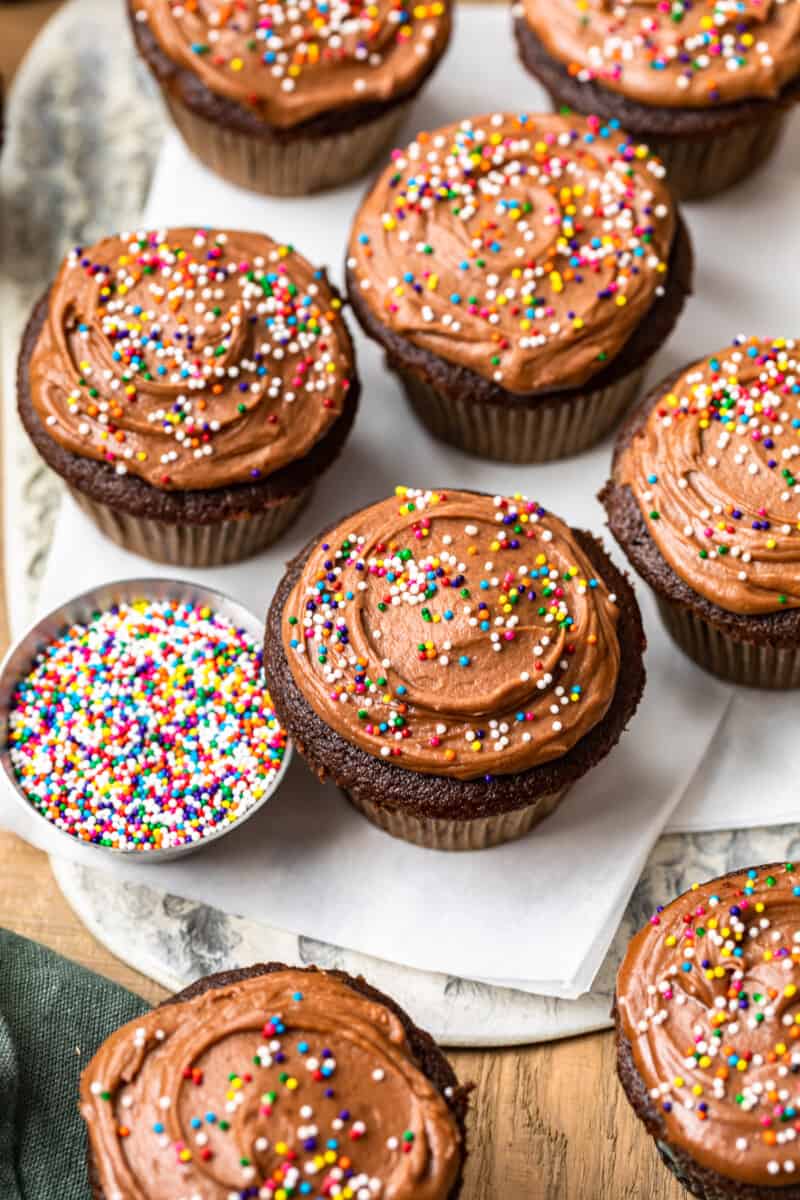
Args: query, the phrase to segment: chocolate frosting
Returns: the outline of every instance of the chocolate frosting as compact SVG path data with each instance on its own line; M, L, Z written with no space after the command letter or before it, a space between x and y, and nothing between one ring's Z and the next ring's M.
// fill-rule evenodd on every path
M776 98L784 86L800 73L800 3L796 0L679 0L667 4L655 0L521 0L523 16L551 55L562 61L580 81L597 80L610 89L646 105L669 107L703 107L755 98Z
M446 47L451 27L451 0L426 0L408 7L397 0L379 0L366 4L349 0L344 3L266 3L255 0L222 3L218 0L137 0L136 18L146 21L166 54L180 65L196 73L213 93L237 102L260 115L272 125L287 129L331 110L371 102L386 102L410 92Z
M385 325L422 347L518 394L580 386L615 358L663 288L677 218L659 162L592 118L498 114L463 121L432 133L421 133L405 151L398 151L363 204L351 233L348 267L363 300Z
M352 348L338 299L323 275L292 249L256 233L177 229L107 238L89 249L77 248L67 257L50 292L48 314L29 361L31 402L51 437L74 454L112 464L120 474L132 473L159 489L199 490L261 480L310 452L341 414L354 371Z
M399 487L396 495L344 520L312 550L283 610L283 641L293 678L314 710L335 731L365 752L414 771L461 779L520 772L563 755L605 716L615 692L620 664L617 604L564 523L524 497L505 498L458 491L420 491Z
M81 1077L81 1111L87 1123L94 1162L107 1200L214 1200L274 1194L276 1185L299 1197L299 1184L311 1184L308 1200L340 1193L330 1190L337 1185L358 1200L446 1200L458 1176L461 1160L460 1134L446 1101L415 1063L402 1021L392 1010L325 973L287 969L254 976L159 1009L122 1027L103 1044Z
M769 613L800 606L800 474L800 390L800 368L796 343L790 340L738 339L732 346L692 366L664 393L616 460L615 481L632 489L649 531L665 561L695 592L730 612L745 614Z
M617 1010L621 1026L669 1143L687 1151L695 1161L727 1178L764 1187L794 1186L800 1166L797 1133L800 1128L800 989L800 872L791 864L739 872L694 888L657 913L631 943L617 978Z

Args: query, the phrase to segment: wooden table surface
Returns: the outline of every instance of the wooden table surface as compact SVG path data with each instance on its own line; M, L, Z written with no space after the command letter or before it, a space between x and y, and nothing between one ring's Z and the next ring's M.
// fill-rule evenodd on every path
M462 1200L488 1200L502 1196L514 1200L679 1200L686 1194L661 1165L650 1142L631 1113L615 1078L613 1037L601 1033L529 1049L498 1052L460 1052L450 1055L460 1078L476 1083L471 1126L471 1152ZM0 833L0 924L40 942L157 1002L165 992L115 958L91 936L63 900L44 856L8 834ZM0 73L8 81L37 30L57 7L59 0L30 0L26 2L0 3ZM0 649L6 645L7 629L0 554Z

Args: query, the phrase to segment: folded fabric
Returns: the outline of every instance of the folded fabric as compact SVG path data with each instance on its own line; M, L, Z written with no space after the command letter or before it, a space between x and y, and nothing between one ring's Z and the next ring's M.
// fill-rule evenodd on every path
M0 1198L10 1200L89 1200L85 1131L78 1109L78 1082L81 1071L101 1042L118 1026L148 1010L143 999L34 943L0 928Z

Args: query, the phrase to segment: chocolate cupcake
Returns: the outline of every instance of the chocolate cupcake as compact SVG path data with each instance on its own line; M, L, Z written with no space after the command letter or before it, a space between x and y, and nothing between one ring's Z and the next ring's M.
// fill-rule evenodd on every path
M800 365L795 341L740 338L731 347L674 374L645 398L621 431L614 458L612 479L601 494L612 532L638 572L654 590L666 627L685 652L702 666L731 681L760 687L791 688L800 686L800 478L794 470L800 456Z
M302 195L341 185L361 176L392 141L414 99L444 53L451 32L451 0L430 0L408 7L396 0L336 5L286 7L282 2L222 4L205 0L192 4L171 0L127 0L136 44L159 84L171 114L189 149L207 166L230 182L260 192L279 195Z
M656 913L631 943L618 975L615 1008L619 1076L629 1102L653 1139L664 1162L692 1195L708 1200L800 1200L800 1153L797 1138L800 1103L800 971L800 871L791 863L740 871L695 887Z
M668 182L679 199L711 197L741 180L765 161L777 144L788 110L800 96L800 6L793 0L725 4L715 0L657 4L644 0L612 5L601 0L522 0L514 6L515 31L521 61L549 92L555 106L592 114L646 142L668 167Z
M555 809L571 785L609 753L637 708L644 684L644 639L639 610L631 587L590 534L575 530L524 497L504 498L463 491L427 491L399 488L396 495L342 520L309 545L291 564L275 595L266 624L265 669L276 711L317 776L336 782L357 809L390 834L418 844L444 850L479 849L520 837Z
M457 1200L464 1161L467 1096L439 1048L392 1000L361 980L337 971L293 968L274 963L204 978L148 1014L125 1025L104 1042L81 1075L81 1109L89 1131L89 1170L93 1200L135 1195L143 1200L174 1200L180 1196L227 1200L231 1197L351 1197L355 1200Z
M351 304L366 333L385 349L388 365L397 372L416 414L437 437L482 457L519 463L547 461L586 450L615 426L638 390L647 362L669 336L690 289L692 261L688 235L663 181L661 165L621 137L580 118L498 114L464 121L433 133L423 133L388 166L362 205L352 230L347 268Z
M23 340L18 369L18 407L24 425L43 459L63 478L77 503L113 541L149 559L190 566L214 566L251 556L278 538L307 503L316 480L337 458L354 420L359 389L351 340L341 313L341 301L324 276L291 248L254 233L179 229L110 237L87 249L77 248L66 259L52 287L34 309Z

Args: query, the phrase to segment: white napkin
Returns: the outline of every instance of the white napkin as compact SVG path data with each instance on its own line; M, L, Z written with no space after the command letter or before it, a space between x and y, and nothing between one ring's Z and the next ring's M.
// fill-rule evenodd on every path
M774 159L746 183L710 203L689 206L686 212L696 251L695 293L667 350L675 364L723 346L736 332L769 336L800 337L800 239L797 235L797 213L800 202L800 113L795 113ZM669 822L668 829L693 832L780 825L797 821L800 768L800 740L796 736L798 692L776 692L730 687L731 705L697 774Z
M460 855L429 851L389 838L353 810L333 786L320 786L298 756L278 794L242 829L186 859L161 864L113 859L65 840L5 792L0 793L0 820L43 849L113 870L115 876L145 883L295 932L418 968L513 985L537 993L574 999L590 987L656 837L699 763L725 705L725 691L676 654L660 629L647 597L650 687L632 726L614 753L575 787L556 813L524 840L491 850ZM494 469L439 447L418 430L375 354L361 356L366 399L357 434L338 467L327 476L307 516L284 543L249 563L218 569L177 572L231 593L259 614L264 612L287 555L332 514L385 491L398 476L390 445L415 445L415 461L402 475L416 483L436 477L476 486L513 487L514 469ZM61 510L41 598L42 612L92 584L119 577L177 573L121 551L103 538L69 499ZM585 524L604 452L577 463L536 473L536 494ZM579 499L574 489L585 473L594 481ZM391 433L381 454L381 438L391 420Z
M745 183L711 202L684 206L696 253L695 291L672 338L657 357L647 377L654 382L680 366L728 344L737 333L800 336L800 239L797 235L797 211L800 204L800 111L790 119L788 132L770 164ZM785 737L796 716L796 696L729 687L730 709L702 768L668 822L669 831L696 831L784 824L797 818L796 780L800 774L800 740ZM226 185L199 166L173 136L165 146L146 212L146 224L187 222L224 223L266 231L296 243L306 255L329 266L334 279L341 280L347 233L365 184L359 183L333 194L298 200L263 199ZM408 135L482 110L546 110L549 106L542 88L518 64L507 10L493 6L463 6L458 10L455 37L446 61L418 102L407 129ZM552 478L551 506L574 521L583 520L600 531L604 515L574 502L589 496L605 481L608 460L591 455L580 459L580 476L566 468L526 469L512 474L491 469L485 480L513 479L543 496ZM465 483L478 477L470 460L463 459L458 475L442 482ZM393 461L387 438L381 454ZM413 459L417 463L417 444L411 441ZM587 464L598 462L596 475Z
M636 721L616 752L578 786L554 816L524 841L477 854L447 855L393 841L356 814L333 788L322 789L298 760L277 797L244 829L193 858L156 867L144 862L112 864L117 877L144 879L173 892L266 920L270 924L424 969L515 984L532 991L571 998L588 990L652 844L688 783L724 710L727 692L676 655L648 610L650 688ZM603 515L594 497L607 472L608 447L570 462L533 469L484 464L434 442L414 420L374 346L359 337L358 350L364 393L362 413L341 461L323 480L311 509L281 545L249 563L211 571L180 573L223 588L263 615L286 558L335 514L385 495L398 481L528 492L575 524L600 529ZM174 137L164 147L144 224L211 223L262 229L296 244L313 260L329 264L334 278L341 278L346 235L364 184L313 199L271 200L239 192L216 180L193 161ZM483 79L487 96L513 107L539 103L534 86L517 67L509 70L512 52L505 11L460 11L455 48L416 111L419 124L436 124L468 112L473 102L469 64L478 45L493 77ZM95 582L121 576L171 572L125 554L103 539L70 501L62 509L40 602L42 611ZM21 808L5 802L1 815L28 838L54 849L55 835ZM95 863L103 858L75 845L74 853Z
M771 692L732 688L733 697L728 712L720 724L701 765L668 824L669 831L694 832L741 829L797 823L800 810L800 740L797 736L798 707L800 700L797 692Z
M510 984L543 994L574 999L590 986L651 846L695 773L732 694L680 656L663 633L649 595L640 588L649 640L649 684L641 710L616 751L577 786L555 814L521 842L474 854L448 856L391 840L354 812L334 789L320 787L298 759L280 792L248 826L194 857L161 865L113 860L113 873L264 920L280 927L420 968ZM243 565L181 574L223 588L263 615L286 558L333 515L378 498L399 482L525 491L575 524L601 531L604 516L594 497L608 473L609 445L565 463L523 468L483 463L433 441L413 419L373 345L357 336L364 400L355 431L339 464L322 480L311 509L278 547ZM275 200L242 193L208 174L172 136L164 146L144 225L195 223L261 229L293 243L340 281L347 232L364 184L310 199ZM702 259L698 291L680 330L652 370L653 379L732 336L742 328L780 332L780 306L761 277L765 253L735 234L737 209L726 199L691 216ZM507 11L494 8L459 9L455 41L443 66L416 107L412 125L430 127L475 111L476 82L493 108L543 108L544 96L515 62ZM40 602L42 611L95 582L123 576L174 573L127 554L103 539L71 502L64 502ZM0 820L42 847L65 854L63 840L4 795L0 799ZM784 222L783 205L762 179L733 193L743 205L751 192L774 229ZM75 857L102 866L104 856L66 845Z

